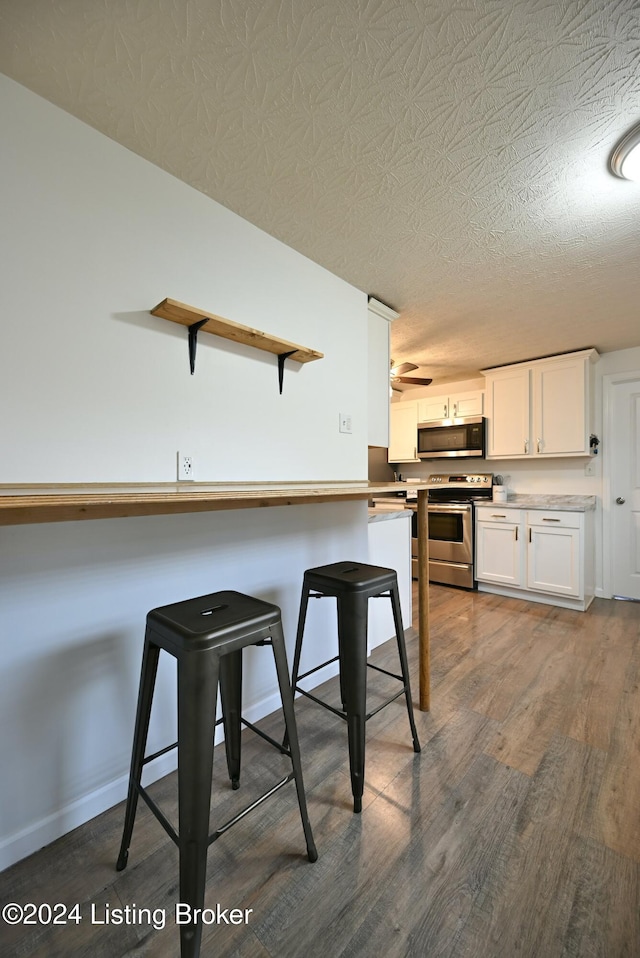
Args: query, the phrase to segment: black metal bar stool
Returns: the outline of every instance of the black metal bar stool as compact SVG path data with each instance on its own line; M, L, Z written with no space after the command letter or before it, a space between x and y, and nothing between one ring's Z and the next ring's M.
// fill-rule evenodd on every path
M351 780L355 813L361 812L364 783L365 745L365 724L372 716L404 694L415 752L421 751L413 715L409 675L396 572L391 569L353 562L339 562L307 570L304 574L292 677L293 688L347 721ZM337 597L338 655L300 675L299 670L303 636L309 597L322 598L328 596ZM388 672L367 661L368 599L377 597L389 597L391 601L401 670L401 676ZM334 661L339 661L342 710L336 709L299 686L298 682ZM366 712L367 666L402 682L402 688L370 713Z
M306 806L293 704L279 607L234 591L223 591L154 609L147 615L147 621L123 836L116 869L125 869L139 794L179 848L180 902L191 906L191 913L203 907L208 846L229 828L294 778L309 860L316 861L317 855ZM209 828L214 738L218 682L220 687L228 771L233 788L238 788L240 773L240 730L242 721L291 759L292 771L262 796L210 835ZM287 747L275 741L241 717L242 650L247 646L269 644L273 649L284 715ZM178 739L175 744L144 758L159 655L161 648L177 658ZM176 746L178 750L179 829L177 833L141 784L142 766ZM198 958L203 924L200 917L195 922L181 924L181 958Z

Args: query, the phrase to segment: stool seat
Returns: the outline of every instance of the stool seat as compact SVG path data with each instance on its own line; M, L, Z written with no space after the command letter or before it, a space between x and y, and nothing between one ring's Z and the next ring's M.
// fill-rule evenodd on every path
M350 771L354 813L361 812L364 787L365 751L365 724L372 716L404 694L415 753L421 752L412 709L409 674L396 573L395 570L356 562L341 561L307 570L304 574L292 675L293 690L302 694L347 721ZM338 656L324 662L300 675L300 665L303 637L309 597L319 598L336 597L337 603ZM401 672L400 676L367 663L368 599L387 596L391 601ZM299 682L336 660L339 661L342 710L336 709L300 686ZM369 714L366 709L367 680L366 675L368 666L401 682L400 690Z
M279 606L235 591L222 591L156 608L148 613L147 618L124 827L116 869L126 868L139 795L146 803L179 848L179 902L189 905L194 921L180 924L181 958L199 958L208 846L287 783L295 779L298 801L309 861L316 861L317 855L306 806L294 709ZM210 835L209 823L218 684L220 691L228 772L233 789L240 787L241 727L242 723L290 758L293 771ZM242 650L250 645L272 645L285 723L285 742L280 744L241 716ZM178 731L177 742L146 758L145 752L160 650L173 655L177 662ZM178 749L178 802L179 830L175 830L140 782L144 765L173 747Z
M334 595L347 593L365 593L373 596L392 588L397 582L397 576L394 570L362 563L356 563L343 561L309 569L305 573L305 580L309 587L321 591L326 595Z
M234 591L223 591L202 596L156 608L147 614L147 627L176 651L204 651L215 648L231 651L236 647L241 648L251 644L251 637L253 633L268 634L271 627L279 622L281 614L279 607L265 601Z

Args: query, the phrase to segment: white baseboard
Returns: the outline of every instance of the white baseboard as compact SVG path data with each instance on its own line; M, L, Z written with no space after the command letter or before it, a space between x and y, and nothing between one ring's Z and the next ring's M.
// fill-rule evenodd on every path
M128 783L128 772L114 780L65 805L50 815L32 824L19 832L0 841L0 871L23 859L122 801L126 798ZM144 782L150 784L175 770L177 763L177 755L174 751L161 756L145 767ZM282 706L277 691L246 709L243 714L253 724ZM324 681L337 673L337 663L317 673L316 683ZM221 724L216 730L216 744L223 741L223 730Z
M55 812L0 842L0 871L35 852L127 798L128 773L115 780L67 804ZM176 752L162 755L145 769L145 780L153 782L174 770L176 766Z

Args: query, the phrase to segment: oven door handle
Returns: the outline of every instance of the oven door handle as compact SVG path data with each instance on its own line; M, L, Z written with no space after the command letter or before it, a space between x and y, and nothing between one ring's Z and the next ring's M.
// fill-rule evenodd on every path
M446 512L447 514L462 515L470 513L472 509L472 505L458 504L449 504L445 503L439 504L430 503L428 506L428 512Z

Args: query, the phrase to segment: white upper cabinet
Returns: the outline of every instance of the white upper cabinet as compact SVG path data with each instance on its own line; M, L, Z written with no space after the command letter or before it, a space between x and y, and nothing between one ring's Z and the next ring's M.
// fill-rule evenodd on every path
M594 348L557 357L483 371L486 378L487 414L489 420L487 458L535 458L590 455L589 443L591 426L593 371L598 355Z
M442 396L434 396L424 399L418 401L418 421L421 422L441 420L448 418L449 398L446 394Z
M530 392L531 372L528 367L512 367L485 373L486 379L488 429L487 458L507 458L526 457L531 453L530 432Z
M388 452L388 462L398 462L417 461L417 401L408 401L406 402L392 403L390 409L390 442Z
M533 368L533 439L536 454L543 456L586 455L589 451L589 427L590 423L589 406L590 395L589 384L589 373L592 367L587 357L562 358Z
M368 445L385 447L389 446L389 390L390 350L390 324L399 314L374 298L369 296L368 307Z
M457 392L454 387L445 395L431 396L418 401L418 421L423 422L453 418L460 418L483 415L483 398L484 394L481 390Z

